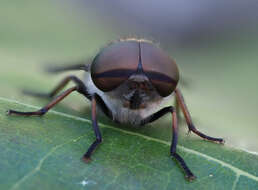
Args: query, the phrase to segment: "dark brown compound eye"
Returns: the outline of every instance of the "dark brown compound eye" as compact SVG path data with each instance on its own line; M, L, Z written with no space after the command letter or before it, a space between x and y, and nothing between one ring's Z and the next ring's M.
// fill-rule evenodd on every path
M114 89L123 83L131 75L136 71L139 61L139 43L135 41L121 41L112 44L103 49L95 58L92 64L91 69L91 76L94 83L99 89L106 92Z
M146 42L142 42L140 43L141 53L141 58L143 70L159 94L163 97L165 97L171 94L176 88L179 78L179 72L176 64L174 60L170 59L162 50L154 45L154 44Z

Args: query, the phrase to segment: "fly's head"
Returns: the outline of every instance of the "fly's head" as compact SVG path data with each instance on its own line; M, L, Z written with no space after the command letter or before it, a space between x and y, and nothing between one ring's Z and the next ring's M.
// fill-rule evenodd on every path
M179 72L176 63L171 59L159 48L150 42L141 40L126 40L117 42L111 44L102 50L95 58L91 66L91 77L97 88L122 102L122 105L130 109L138 109L145 108L149 102L152 102L163 98L170 95L176 88L179 78Z

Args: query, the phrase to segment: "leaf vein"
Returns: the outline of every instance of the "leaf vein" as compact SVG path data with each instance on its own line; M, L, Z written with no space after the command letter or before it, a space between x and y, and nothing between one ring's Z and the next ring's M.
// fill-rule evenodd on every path
M69 140L69 141L56 146L52 148L51 149L45 156L40 159L38 163L34 169L29 172L29 173L24 176L13 185L11 189L12 190L16 189L24 182L30 177L32 176L39 171L40 171L41 168L45 160L58 149L62 147L67 144L72 143L70 142L75 142L87 135L83 135L81 136L80 136L75 139Z

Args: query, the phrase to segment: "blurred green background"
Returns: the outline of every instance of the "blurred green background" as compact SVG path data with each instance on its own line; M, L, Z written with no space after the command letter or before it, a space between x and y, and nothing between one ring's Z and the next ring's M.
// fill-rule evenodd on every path
M54 76L43 72L44 64L80 61L96 55L100 48L111 41L125 36L145 37L159 44L168 54L174 58L179 66L181 74L186 82L182 89L186 101L197 127L202 131L210 135L225 138L226 145L258 153L258 130L257 123L258 89L257 85L258 79L257 73L258 67L258 33L256 4L246 1L244 3L234 2L219 5L197 1L193 6L193 3L180 3L176 1L159 1L158 5L153 1L143 1L139 4L135 1L123 3L113 0L108 3L104 1L76 1L72 3L67 1L47 1L17 0L12 1L0 0L0 96L33 105L43 106L47 101L26 96L21 93L22 88L39 90L46 92L53 88L65 74ZM53 109L70 114L89 118L89 104L78 95L73 95ZM163 118L165 119L140 130L139 132L167 140L170 136L170 117ZM181 134L185 137L186 127L185 123L181 123ZM104 117L102 122L111 123ZM197 138L193 134L190 138ZM83 76L79 71L78 76Z

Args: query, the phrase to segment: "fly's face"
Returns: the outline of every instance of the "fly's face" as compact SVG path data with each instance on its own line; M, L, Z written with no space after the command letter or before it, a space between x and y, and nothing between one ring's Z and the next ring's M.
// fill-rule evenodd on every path
M163 98L157 94L156 90L151 83L147 77L143 74L139 74L135 73L137 74L132 74L125 82L113 91L113 96L117 97L116 98L121 100L122 102L123 107L131 109L141 109L146 108L147 104L150 102L156 101L158 99Z
M136 109L145 108L147 103L156 99L168 96L175 90L179 79L179 74L177 66L174 61L164 54L164 52L153 44L149 42L140 40L126 40L113 43L102 50L95 58L91 67L91 76L94 83L100 90L111 94L123 101L123 106L132 109Z

